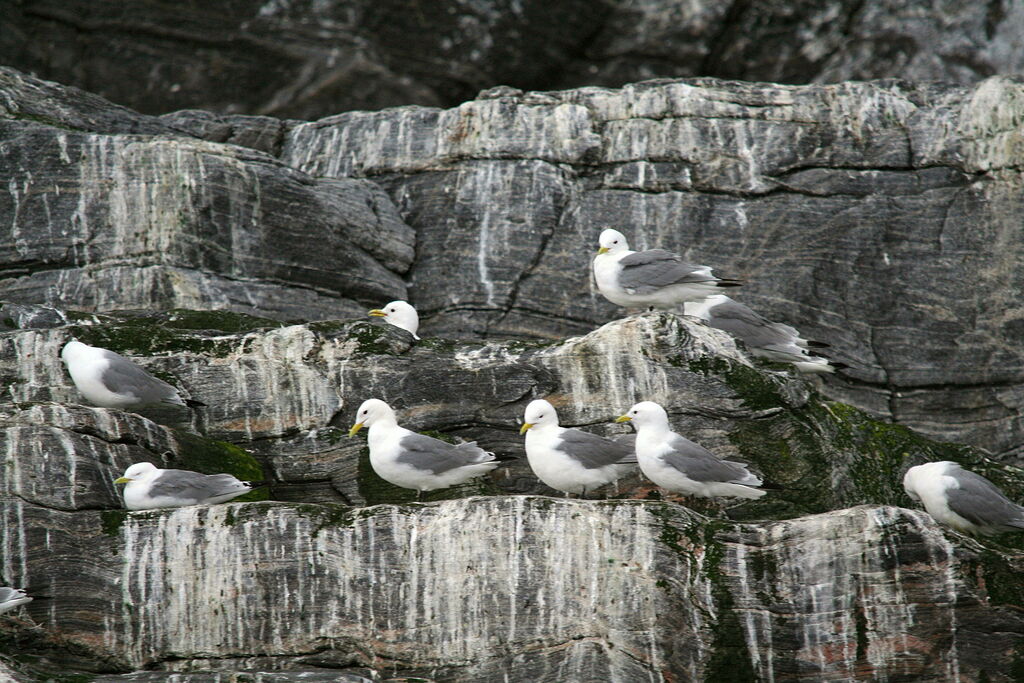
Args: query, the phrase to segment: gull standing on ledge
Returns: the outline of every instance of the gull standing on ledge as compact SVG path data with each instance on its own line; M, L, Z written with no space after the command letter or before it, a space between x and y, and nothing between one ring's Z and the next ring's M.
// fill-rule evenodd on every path
M384 318L386 322L409 332L416 341L420 339L417 333L419 323L418 314L415 308L407 302L398 300L387 303L383 309L373 309L368 312L368 316L380 317Z
M762 486L762 480L750 472L744 464L722 460L703 447L670 430L666 411L657 403L646 401L633 405L626 414L618 418L616 422L632 421L637 431L636 452L640 468L644 475L662 488L700 497L721 497L730 496L757 499L767 492L753 487Z
M614 304L629 308L650 307L666 309L688 301L700 300L722 288L741 286L739 281L714 277L711 267L684 262L677 254L659 249L636 252L630 250L626 238L615 229L604 229L599 238L599 250L593 261L593 271L598 288L602 295Z
M62 349L61 356L77 389L90 402L100 407L120 409L135 408L160 403L189 407L205 406L202 402L189 399L183 399L175 387L153 376L131 361L117 353L103 348L90 346L78 341L70 341Z
M31 602L33 598L26 595L24 590L7 587L0 587L0 614L10 611L21 605Z
M687 302L684 309L686 315L702 318L710 327L726 331L744 343L752 354L778 362L791 364L801 372L810 373L832 373L847 366L840 363L831 362L826 358L811 354L809 348L826 348L828 344L803 339L795 328L781 323L771 322L748 307L722 294L714 294L699 302Z
M937 521L964 533L975 535L990 535L1004 532L1024 530L1024 507L1011 502L996 486L980 475L962 468L959 464L949 461L939 461L911 467L904 476L903 483L906 493L913 499L922 503L928 513Z
M129 466L123 476L115 480L115 484L126 484L123 495L126 508L130 510L140 510L173 507L181 507L202 504L214 504L227 501L249 492L260 484L241 481L227 473L208 475L177 469L161 469L146 461Z
M497 467L500 461L512 458L499 458L470 442L455 445L424 435L416 433L399 426L393 409L381 399L368 399L362 403L357 411L356 422L348 434L353 437L364 426L368 427L368 441L371 466L378 476L396 486L416 490L419 496L422 492L446 488L486 474Z
M525 410L524 421L520 433L525 433L525 449L530 466L538 478L549 487L568 493L583 494L617 480L627 472L636 461L634 450L630 445L576 429L560 427L555 408L547 400L539 399L531 402Z

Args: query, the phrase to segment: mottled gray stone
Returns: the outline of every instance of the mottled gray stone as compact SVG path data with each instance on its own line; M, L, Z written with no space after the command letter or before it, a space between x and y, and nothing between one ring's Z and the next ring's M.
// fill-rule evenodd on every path
M453 106L501 83L525 90L621 85L651 78L704 76L790 83L835 82L890 77L969 84L992 75L1024 72L1024 8L1017 2L878 0L703 2L672 0L563 0L554 4L543 0L434 0L428 3L357 0L240 0L211 9L184 8L167 0L156 0L128 8L111 0L34 0L9 4L0 45L5 64L93 91L118 102L155 115L182 108L299 118L317 118L342 111L404 105Z
M637 248L665 247L748 283L735 295L768 317L795 325L809 337L832 343L838 359L851 364L847 379L830 379L827 393L941 438L966 441L1015 460L1024 441L1024 367L1017 301L1024 295L1018 217L1024 210L1019 128L1024 118L1024 85L1012 79L992 78L972 88L888 82L799 87L700 80L647 82L613 90L591 88L538 95L498 91L450 110L408 108L344 114L291 128L282 147L283 160L316 175L372 177L387 188L403 216L433 248L423 250L410 272L410 293L426 332L483 336L558 336L586 331L621 312L598 295L588 272L600 229L617 226Z
M121 114L112 105L86 121L77 120L99 107L86 97L64 90L59 123L48 124L10 112L0 114L0 165L13 170L0 201L0 214L9 218L10 231L0 236L0 291L6 299L25 304L45 303L97 310L136 308L211 307L290 319L353 315L371 305L406 296L401 276L412 263L414 237L378 185L359 179L314 179L267 156L241 147L161 134L169 129L130 130L155 135L120 134L106 120ZM12 101L40 106L58 98L53 85L14 76L0 81L0 93ZM96 124L84 132L75 126Z

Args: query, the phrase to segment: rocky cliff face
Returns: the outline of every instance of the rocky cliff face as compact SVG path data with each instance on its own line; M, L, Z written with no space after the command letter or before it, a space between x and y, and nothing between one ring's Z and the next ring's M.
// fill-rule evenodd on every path
M901 472L924 460L957 459L1015 493L1024 491L1024 479L964 447L937 444L822 398L802 380L752 363L725 334L671 314L652 314L615 321L583 337L557 343L413 341L398 329L354 320L287 326L239 315L181 311L145 316L81 316L10 304L1 311L16 328L0 336L0 370L8 387L0 418L3 457L1 566L5 580L31 586L42 597L24 611L33 620L6 619L1 630L5 650L32 671L77 669L107 674L98 680L147 680L147 674L117 675L141 669L189 673L188 681L214 680L211 671L276 671L282 682L333 671L451 681L512 680L735 680L735 672L765 680L867 677L1008 680L1024 639L1018 557L941 530L923 513L902 509ZM558 406L564 422L610 433L612 419L640 395L665 403L679 428L724 456L745 458L786 489L742 506L696 502L696 511L657 498L639 478L625 480L612 501L567 501L549 497L521 462L483 482L433 494L420 505L369 471L364 440L341 436L360 400L373 394L396 404L407 426L473 440L502 453L522 452L515 421L531 398L544 394ZM194 416L183 410L144 416L81 406L56 353L71 336L119 349L211 406ZM271 501L134 513L123 512L112 481L129 463L144 459L204 471L231 471L246 478L272 477Z
M453 109L411 107L304 122L184 111L155 119L5 68L0 71L0 147L7 189L0 197L0 324L0 580L30 587L40 599L0 622L0 647L13 677L75 670L113 681L218 680L219 672L264 672L266 681L335 680L331 676L421 677L444 681L537 680L844 680L1014 680L1022 674L1024 590L1018 553L943 531L909 505L898 483L905 468L931 459L960 461L1021 499L1024 479L986 455L1015 460L1021 445L1021 177L1024 85L1001 77L967 88L886 82L794 87L695 80L543 93L496 89ZM344 437L357 404L371 395L391 401L409 428L477 441L493 451L522 452L517 420L532 397L552 399L565 423L613 434L612 419L641 397L665 404L677 428L722 456L745 458L784 489L743 505L663 499L637 476L604 501L553 500L521 462L480 482L431 495L423 505L372 475L362 440ZM639 247L665 246L745 281L743 301L826 342L851 366L847 376L805 381L750 359L727 335L673 314L625 315L597 296L587 271L600 227L621 227ZM57 355L71 337L126 353L209 406L198 413L169 409L137 415L83 406ZM274 481L251 501L216 507L126 514L111 482L130 462L141 460ZM421 309L425 340L353 316L402 296ZM934 442L903 425L965 444Z
M373 109L412 103L433 106L452 106L497 83L537 90L593 85L614 87L648 78L705 76L789 83L834 82L892 77L970 84L992 75L1021 73L1024 67L1021 44L1024 10L1018 3L936 1L923 5L912 0L796 2L761 0L728 3L669 0L564 0L555 4L538 0L435 0L429 2L346 0L244 0L182 11L181 4L160 0L129 7L111 0L36 0L8 4L0 49L5 64L96 92L114 101L155 115L184 107L310 119L351 109Z
M0 73L7 141L0 153L13 173L0 200L0 214L12 228L0 245L3 268L0 295L18 302L107 309L218 308L285 320L334 318L405 296L419 307L426 332L459 337L558 337L586 332L622 313L598 296L587 271L600 228L615 224L639 247L665 246L748 282L738 296L767 316L794 324L810 337L829 342L852 367L847 378L828 382L829 395L937 437L971 443L1013 462L1024 441L1024 382L1021 253L1023 85L997 77L969 89L887 82L795 87L704 81L649 82L617 90L585 89L546 94L496 89L454 109L408 108L345 114L309 123L183 113L155 119L114 107L93 97L7 71Z

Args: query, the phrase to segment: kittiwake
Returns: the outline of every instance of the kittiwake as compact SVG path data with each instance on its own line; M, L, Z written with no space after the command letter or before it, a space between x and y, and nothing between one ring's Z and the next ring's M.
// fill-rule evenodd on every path
M115 480L115 484L126 484L123 495L126 508L130 510L139 510L221 503L245 494L257 487L257 483L241 481L232 475L224 473L208 475L186 470L170 469L161 469L148 462L141 462L129 466L122 477Z
M684 310L687 315L701 318L711 327L725 331L742 341L753 355L763 357L776 362L789 363L802 372L809 373L831 373L846 366L812 353L809 348L826 348L828 344L804 339L794 327L770 321L748 307L722 294L716 294L698 302L686 302Z
M24 590L7 587L0 587L0 614L10 611L21 605L31 602L33 598L26 595Z
M911 467L904 476L903 483L906 493L913 499L922 503L928 513L937 521L961 532L976 535L990 535L1004 532L1024 530L1024 507L1013 503L989 480L950 461L939 461Z
M684 302L700 300L722 288L741 286L739 281L714 277L711 267L684 262L677 254L659 249L637 252L630 250L626 239L618 230L606 229L600 235L598 252L593 261L593 271L599 291L611 302L627 308L649 307L660 308L672 308Z
M640 468L644 475L662 488L700 497L718 497L731 496L755 499L764 495L766 491L754 488L763 484L761 479L749 471L744 464L719 459L708 450L671 430L666 411L657 403L647 401L634 404L626 414L618 418L617 422L631 421L637 430L636 453Z
M633 447L614 440L579 430L560 426L556 410L547 400L539 399L531 402L526 408L521 433L525 433L525 448L529 465L538 478L549 487L568 493L583 494L619 479L637 462Z
M416 490L419 496L422 492L447 488L486 474L497 467L500 461L511 458L498 457L470 442L454 445L398 426L394 410L380 399L368 399L359 406L356 416L356 422L349 431L349 436L353 436L364 427L368 427L368 441L371 466L378 476L396 486Z
M418 341L420 338L417 333L419 323L418 314L415 308L410 304L404 301L396 300L385 305L383 309L374 309L369 311L368 315L376 317L382 317L387 322L401 329L408 331Z
M90 346L78 341L70 341L62 349L61 356L77 389L90 402L100 407L121 409L134 408L160 403L191 407L204 406L202 402L189 399L183 399L175 387L153 376L131 361L117 353L103 348Z

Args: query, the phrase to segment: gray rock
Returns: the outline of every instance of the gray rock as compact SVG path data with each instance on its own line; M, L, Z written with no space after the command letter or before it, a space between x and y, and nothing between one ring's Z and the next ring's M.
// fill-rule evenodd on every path
M384 193L373 183L356 179L313 179L263 154L232 145L217 145L185 137L164 135L154 124L149 137L114 134L119 128L106 122L121 113L109 104L89 133L67 128L93 122L80 120L99 106L69 90L52 116L61 120L48 126L11 112L0 114L0 130L7 140L0 152L3 166L17 170L0 205L12 228L0 238L3 297L21 303L73 304L80 309L215 307L283 318L319 318L361 312L369 305L407 296L402 278L413 260L413 235ZM51 85L6 73L0 73L0 95L9 100L38 107L59 99Z
M939 1L924 8L912 0L799 2L764 0L736 3L629 0L584 1L436 0L424 6L400 2L301 0L288 2L238 1L209 12L183 12L178 4L154 1L127 10L114 0L12 4L0 42L5 64L87 89L144 112L160 114L177 109L208 109L224 114L251 114L310 119L345 111L402 105L453 106L501 83L527 90L620 85L658 77L711 77L792 83L820 83L890 77L970 84L995 74L1020 74L1024 69L1020 38L1024 30L1024 9L1018 3Z
M176 671L197 683L233 676L279 683L322 679L326 671L450 681L561 680L716 679L728 672L812 680L869 671L873 677L943 678L950 671L1000 680L1024 640L1024 622L1017 609L1023 591L1016 554L979 546L937 526L922 512L902 510L901 472L924 460L955 459L988 476L1015 497L1024 492L1024 478L963 447L929 441L838 403L825 403L797 377L754 364L725 333L668 313L648 314L612 322L585 336L554 343L420 341L391 326L356 320L285 326L241 315L177 311L159 314L66 315L74 324L0 332L0 371L10 388L0 404L0 577L45 597L25 607L35 624L0 620L0 650L14 642L33 675L72 670L104 673L103 681L144 681ZM522 452L518 422L528 401L544 395L558 405L563 422L610 435L621 428L610 421L641 396L666 404L676 427L723 457L742 457L784 489L751 503L661 501L639 477L621 482L618 500L574 501L520 494L543 491L522 462L481 482L431 494L423 505L371 475L364 439L343 437L359 402L372 395L390 401L407 427L473 440L500 453ZM56 352L72 335L129 354L146 368L208 403L207 409L171 420L82 406ZM111 483L129 463L141 460L206 472L227 471L247 479L272 478L271 501L128 513Z
M938 437L980 445L1013 461L1024 443L1022 345L1016 303L1024 294L1017 267L1020 243L1015 217L1024 211L1019 173L1022 152L1013 137L1024 117L1024 86L1012 79L992 78L971 89L897 82L850 83L824 87L793 87L700 80L643 82L618 90L584 89L546 94L540 102L504 91L450 110L407 108L345 114L291 128L283 144L283 160L314 175L372 177L385 186L426 245L410 272L411 300L419 307L423 331L475 336L557 336L584 332L621 313L597 294L588 270L601 228L620 227L637 248L665 247L748 283L736 295L767 317L793 324L809 337L830 342L840 360L853 364L848 380L829 381L827 393Z

